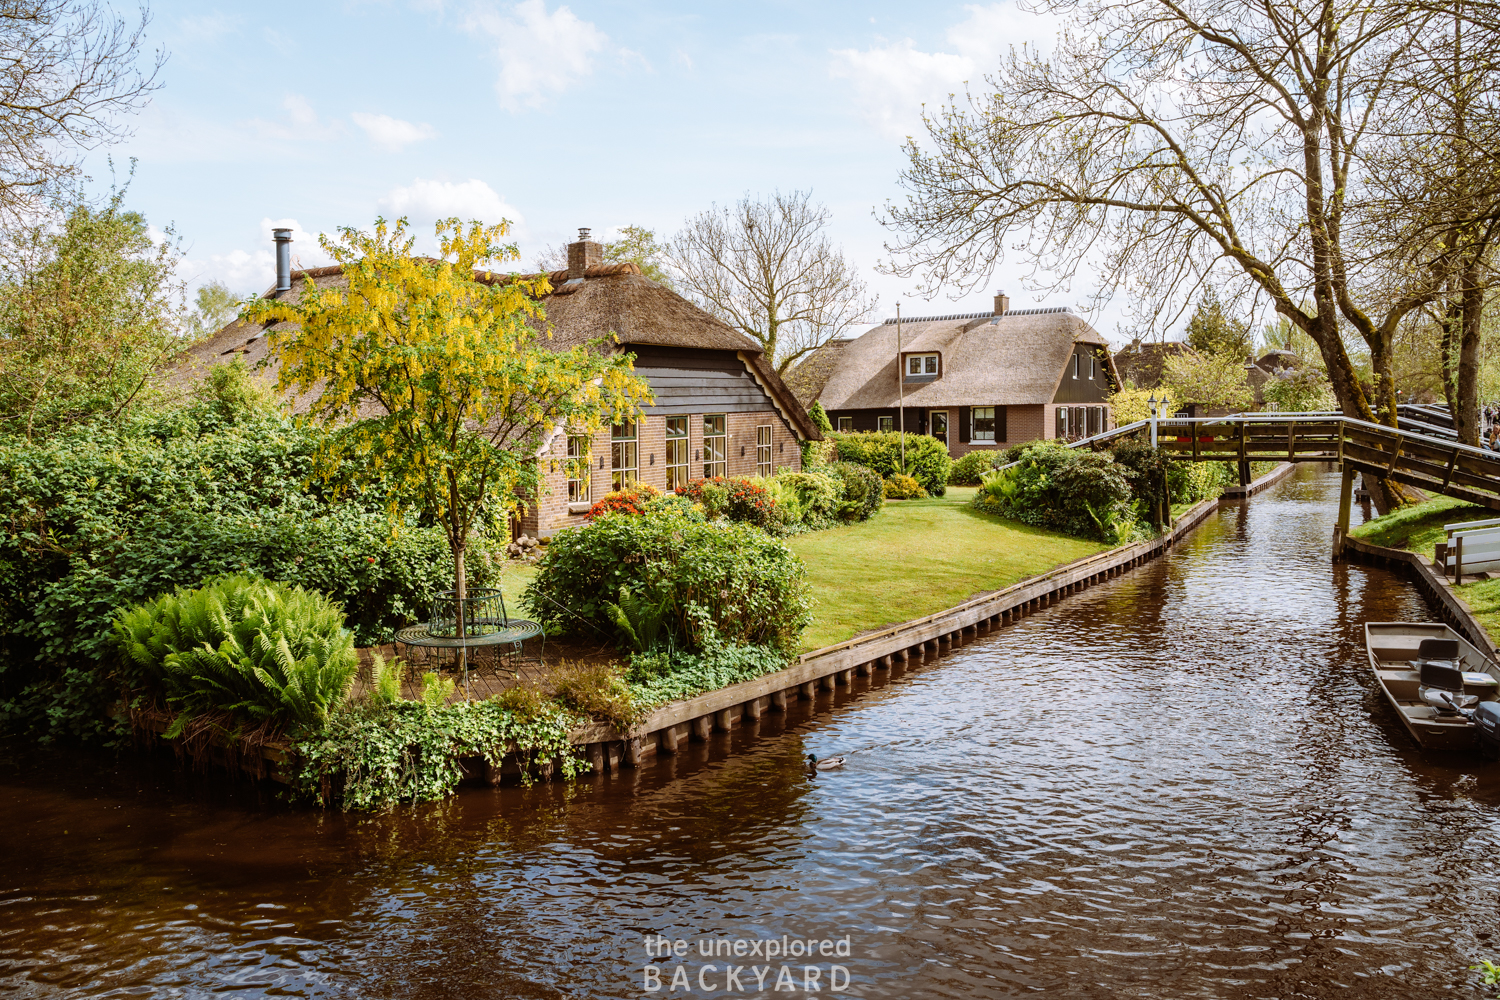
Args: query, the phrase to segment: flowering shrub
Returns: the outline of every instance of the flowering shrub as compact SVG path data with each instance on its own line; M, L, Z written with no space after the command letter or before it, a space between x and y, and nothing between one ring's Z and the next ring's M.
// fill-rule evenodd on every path
M884 483L884 496L888 499L904 499L923 498L928 495L926 491L916 479L910 476L898 473L886 479Z
M623 513L633 515L639 515L644 513L649 502L661 496L661 492L648 484L632 483L623 489L610 492L593 504L587 515L589 521L610 513Z
M692 480L687 486L678 488L677 493L703 505L706 513L712 516L722 514L732 521L748 523L763 528L769 527L776 519L776 502L768 490L752 480L739 477L715 477L711 479Z

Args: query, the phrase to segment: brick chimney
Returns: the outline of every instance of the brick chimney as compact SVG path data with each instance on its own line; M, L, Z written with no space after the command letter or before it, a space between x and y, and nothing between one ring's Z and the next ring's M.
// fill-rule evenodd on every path
M602 244L590 240L590 228L580 228L578 241L568 245L568 280L581 280L588 268L604 264Z
M1009 297L1002 291L998 291L994 297L994 314L997 316L1003 315L1009 311L1010 303Z

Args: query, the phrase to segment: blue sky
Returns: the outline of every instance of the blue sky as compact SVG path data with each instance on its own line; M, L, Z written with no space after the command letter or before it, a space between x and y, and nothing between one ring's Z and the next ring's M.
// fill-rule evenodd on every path
M1011 4L808 3L474 2L213 5L156 0L149 40L170 50L164 87L134 123L135 136L108 153L140 160L129 200L158 228L172 222L189 252L185 275L192 284L218 278L238 292L262 291L272 280L271 225L294 224L300 264L322 263L314 233L405 214L424 235L438 216L512 218L529 269L539 249L569 241L581 225L606 238L614 227L636 223L670 237L689 214L745 195L809 187L833 212L832 234L880 296L879 316L890 315L898 298L907 315L986 309L996 287L1009 291L1016 306L1080 304L1088 288L1041 298L1022 289L1015 270L999 272L985 290L957 300L922 301L912 283L877 273L885 233L871 213L898 192L902 137L919 129L919 111L983 75L1012 44L1050 40L1052 24ZM101 152L86 164L96 180L107 176ZM1116 332L1108 313L1094 321L1106 336Z

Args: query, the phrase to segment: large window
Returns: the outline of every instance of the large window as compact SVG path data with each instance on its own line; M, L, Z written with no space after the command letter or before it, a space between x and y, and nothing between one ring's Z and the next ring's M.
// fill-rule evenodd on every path
M638 480L638 454L637 425L635 421L628 421L622 424L613 425L611 441L612 463L612 489L619 490L626 484Z
M713 478L727 475L725 415L704 415L704 437L703 458L704 478Z
M773 425L757 426L756 475L760 477L770 477L773 472L772 446L773 442Z
M853 432L853 420L852 416L841 416L837 418L837 428L840 433L849 433Z
M894 431L894 418L890 416L881 416L877 418L878 430L882 432Z
M666 418L666 446L667 486L670 491L687 485L689 480L688 469L689 453L688 430L688 416L677 416Z
M591 444L589 436L569 435L567 439L567 493L569 503L590 503L590 478Z
M937 376L939 363L937 354L913 354L907 356L907 364L906 373L908 377L921 376Z
M995 407L973 407L972 412L972 423L970 440L974 442L995 442L996 436Z

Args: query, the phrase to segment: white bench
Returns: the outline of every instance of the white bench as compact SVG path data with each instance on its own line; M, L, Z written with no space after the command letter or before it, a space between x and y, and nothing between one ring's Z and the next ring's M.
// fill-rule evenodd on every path
M1442 568L1445 574L1452 573L1456 582L1460 582L1461 574L1500 570L1500 519L1470 522L1446 526L1447 541L1442 561Z

